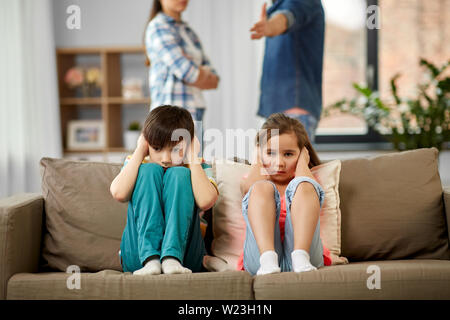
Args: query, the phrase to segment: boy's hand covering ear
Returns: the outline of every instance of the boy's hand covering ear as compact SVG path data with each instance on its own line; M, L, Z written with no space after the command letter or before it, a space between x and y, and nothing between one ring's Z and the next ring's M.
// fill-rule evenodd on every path
M149 155L149 147L148 143L144 137L142 132L138 138L137 145L137 149L141 151L143 156L145 157Z
M198 155L200 151L200 143L198 138L194 135L194 137L191 142L187 145L186 155L185 160L186 160L188 164L200 164L200 160L198 156Z

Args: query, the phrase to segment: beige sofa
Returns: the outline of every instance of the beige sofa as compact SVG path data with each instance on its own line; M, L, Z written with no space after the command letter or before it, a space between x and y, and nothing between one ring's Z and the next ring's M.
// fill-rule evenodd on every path
M88 162L80 162L45 158L41 160L42 174L42 194L23 194L0 200L0 299L243 299L450 299L450 256L449 245L450 189L442 188L438 170L438 151L434 149L422 149L368 158L343 160L339 186L341 217L341 253L351 263L323 267L316 271L298 274L290 272L254 277L244 271L204 272L180 275L137 276L122 272L117 254L126 217L126 205L115 202L108 193L108 186L122 165ZM212 233L209 226L206 235L209 253ZM76 265L82 273L72 273L66 268ZM378 269L378 284L374 287L373 277ZM214 213L208 216L210 225L214 224Z

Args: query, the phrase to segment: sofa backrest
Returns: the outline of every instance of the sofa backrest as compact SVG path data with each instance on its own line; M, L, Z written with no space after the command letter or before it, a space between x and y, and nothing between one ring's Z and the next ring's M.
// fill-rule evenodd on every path
M351 261L416 258L441 259L450 259L449 242L442 198L442 188L438 170L438 150L433 148L387 154L377 157L342 160L339 190L341 217L341 254ZM121 164L115 164L43 158L41 162L42 190L45 201L45 226L42 251L43 267L65 271L69 265L77 265L81 271L93 272L105 269L121 270L118 254L122 233L126 223L127 203L120 203L114 200L109 192L109 186L116 175L120 172Z
M450 259L449 242L442 198L442 187L438 169L438 150L434 148L425 148L410 151L390 153L374 157L342 160L342 165L339 189L342 219L341 232L341 247L342 255L352 261L419 258L436 259Z

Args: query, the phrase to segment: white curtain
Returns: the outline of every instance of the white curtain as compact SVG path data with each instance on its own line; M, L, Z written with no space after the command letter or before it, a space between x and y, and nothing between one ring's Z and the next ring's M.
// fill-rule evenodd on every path
M218 72L221 79L218 90L206 91L205 96L207 107L204 122L205 130L213 128L220 130L225 137L226 129L241 129L246 130L259 128L263 119L256 116L259 100L259 88L263 57L264 40L250 40L250 28L258 21L263 3L267 2L269 6L271 1L257 0L191 0L187 9L182 18L192 27L199 36L203 46L213 65ZM233 153L242 159L249 156L237 150ZM226 144L233 143L228 138ZM228 156L233 154L223 151Z
M0 38L2 45L0 52L0 198L23 192L40 192L40 182L39 161L43 156L54 157L62 157L57 87L55 52L51 0L0 0Z

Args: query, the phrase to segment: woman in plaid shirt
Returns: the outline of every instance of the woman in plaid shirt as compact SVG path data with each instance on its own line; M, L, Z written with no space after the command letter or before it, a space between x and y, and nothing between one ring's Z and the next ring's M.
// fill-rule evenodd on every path
M175 105L185 108L192 114L194 121L202 121L206 105L201 90L217 89L219 78L215 70L211 67L209 59L205 55L198 37L195 33L181 18L181 14L186 8L189 0L154 0L149 22L145 34L145 43L148 61L150 65L150 74L149 78L151 99L151 110L161 105Z

